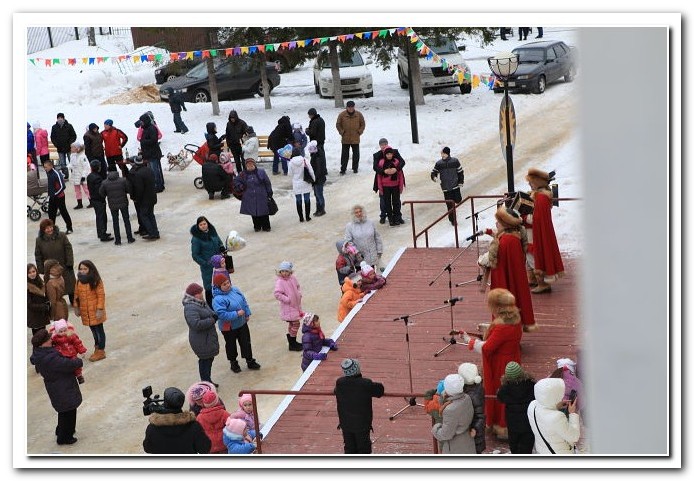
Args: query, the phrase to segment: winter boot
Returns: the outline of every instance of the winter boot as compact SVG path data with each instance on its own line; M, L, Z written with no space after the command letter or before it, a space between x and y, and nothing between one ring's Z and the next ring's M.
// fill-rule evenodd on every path
M78 199L77 202L77 206L74 207L75 210L83 208L82 199Z
M303 349L302 345L298 343L297 343L296 339L289 334L286 334L287 339L288 343L288 350L291 351L302 351Z
M105 350L97 348L92 356L90 356L89 360L93 362L95 362L103 359L106 358L105 351Z
M311 207L311 203L309 199L305 204L305 214L306 220L307 222L311 220L310 213Z
M502 427L498 425L493 425L493 430L498 440L507 440L508 438L508 428L506 427Z
M296 204L296 207L300 222L304 222L304 218L301 204Z
M535 272L531 269L526 270L527 274L528 282L529 287L534 288L532 287L537 287L538 283L538 280L534 273Z

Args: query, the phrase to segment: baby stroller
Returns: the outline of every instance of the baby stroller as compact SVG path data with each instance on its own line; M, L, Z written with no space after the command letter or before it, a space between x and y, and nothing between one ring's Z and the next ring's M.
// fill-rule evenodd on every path
M27 196L32 201L31 205L27 205L27 216L33 221L38 221L42 215L42 211L47 213L49 201L47 179L39 179L36 175L35 171L32 170L27 172Z
M202 165L207 158L209 152L209 148L206 142L199 146L192 144L185 144L184 149L191 154L193 159L202 166ZM194 178L194 186L198 189L203 189L204 187L202 176Z

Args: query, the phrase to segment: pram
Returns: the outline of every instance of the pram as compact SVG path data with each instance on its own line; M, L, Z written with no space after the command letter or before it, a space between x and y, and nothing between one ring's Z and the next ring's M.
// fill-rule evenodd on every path
M40 179L36 176L36 172L32 170L27 172L27 196L32 201L31 205L27 205L27 216L33 221L38 221L42 215L42 211L47 213L49 201L47 179Z
M193 159L202 166L206 159L209 152L209 148L206 142L199 146L192 144L185 144L184 149L191 154ZM194 186L198 189L203 189L204 187L202 176L194 178Z

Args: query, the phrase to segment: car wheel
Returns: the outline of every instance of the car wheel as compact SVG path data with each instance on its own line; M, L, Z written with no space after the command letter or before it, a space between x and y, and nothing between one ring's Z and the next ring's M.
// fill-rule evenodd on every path
M472 89L472 85L470 84L461 84L460 87L461 94L470 94Z
M260 97L264 97L264 92L262 84L262 81L259 81L255 88L255 93L257 93ZM268 80L269 88L269 92L271 92L274 88L271 82L269 81Z
M173 74L169 74L166 78L166 81L170 81L176 78L177 78L177 76Z
M194 180L194 186L198 189L203 189L204 187L203 178L201 177L196 177Z
M371 92L363 94L365 98L369 98L373 97L374 93L372 90Z
M196 91L195 92L193 97L195 103L205 103L210 101L210 97L209 93L205 90L204 89L200 89Z
M407 89L408 87L408 85L406 81L403 73L401 69L399 67L398 69L398 76L401 89Z
M534 92L534 93L539 94L540 94L544 93L546 85L546 79L544 75L540 75L537 80L535 85Z
M569 69L569 70L564 77L564 81L567 82L572 82L574 79L575 75L575 71L573 66L572 65Z

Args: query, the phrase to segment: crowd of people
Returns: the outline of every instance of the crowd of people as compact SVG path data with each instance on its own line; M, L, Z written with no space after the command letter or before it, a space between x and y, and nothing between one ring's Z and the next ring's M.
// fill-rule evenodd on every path
M57 444L73 444L77 409L82 400L78 384L86 382L80 368L86 349L69 321L70 309L90 328L95 342L90 362L106 359L106 297L102 278L92 260L82 260L75 275L72 247L68 236L74 229L65 201L65 182L72 176L77 209L93 208L97 239L122 244L120 216L130 245L138 234L149 241L161 238L153 209L165 187L159 142L163 134L149 111L136 122L140 153L130 159L123 153L128 137L107 118L102 133L94 122L89 125L80 144L73 129L60 112L50 136L60 158L55 166L45 149L47 133L34 123L32 158L28 149L28 173L39 175L38 162L42 162L48 180L49 218L41 222L35 248L35 263L27 266L27 326L32 332L32 363L43 377L52 405L58 413ZM482 356L482 376L472 362L444 378L436 389L433 433L443 453L481 454L485 449L486 430L509 442L512 453L563 453L572 451L579 436L577 381L574 361L564 359L559 372L536 383L522 366L520 343L523 333L536 331L531 294L551 293L551 284L563 276L564 270L551 219L551 174L532 167L527 176L535 211L525 216L501 203L495 214L496 224L487 256L479 261L490 277L487 300L492 320L481 340L462 331L463 343ZM233 265L225 242L204 215L190 227L192 259L200 269L201 282L188 285L181 300L191 348L198 360L200 383L207 391L193 399L172 386L165 391L161 410L152 414L143 446L147 453L253 453L256 434L249 399L239 400L239 413L227 413L211 377L214 358L220 354L219 332L224 340L224 350L231 372L240 373L239 353L249 371L262 368L253 354L250 329L251 303L232 279ZM283 115L267 141L274 156L271 176L258 165L258 140L254 130L232 110L224 133L218 137L216 123L207 123L205 137L209 152L202 167L203 183L211 201L220 190L222 200L234 196L240 199L240 214L251 216L255 232L271 232L270 217L276 213L271 178L281 172L290 177L299 223L312 221L311 193L315 194L315 218L326 214L323 187L326 181L325 122L312 107L307 128ZM338 252L335 267L341 292L335 318L341 323L369 292L385 287L387 280L382 274L383 236L362 205L354 204L342 238L335 243ZM279 303L279 319L285 323L289 351L301 351L302 372L314 361L324 361L339 345L324 335L318 314L302 308L302 290L290 260L277 266L273 295ZM337 406L346 453L370 453L371 398L383 395L384 385L362 377L357 359L342 361L343 376L336 383ZM404 157L382 137L373 158L373 191L379 194L379 224L404 225L400 196L405 188ZM342 145L339 173L345 176L351 149L353 173L358 173L360 137L367 124L351 100L336 122ZM429 176L439 182L445 200L460 204L464 179L462 163L444 146ZM188 130L180 116L186 106L170 91L170 103L177 131L184 135ZM139 228L131 229L129 202L133 201ZM450 223L456 226L457 218L450 202L446 209ZM107 232L106 205L112 214L113 235ZM55 224L58 210L67 227L64 233ZM183 412L184 398L189 397L192 410ZM168 439L174 431L180 442Z

